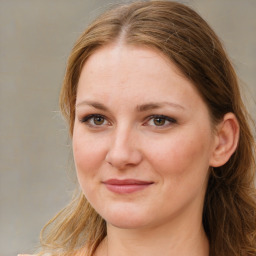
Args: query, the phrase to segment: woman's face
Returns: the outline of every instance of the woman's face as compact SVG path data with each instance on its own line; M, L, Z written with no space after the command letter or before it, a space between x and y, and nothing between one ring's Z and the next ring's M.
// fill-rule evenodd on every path
M176 66L156 51L145 47L136 47L120 45L109 45L98 50L90 57L83 67L79 81L77 94L76 109L73 138L73 150L78 179L82 190L88 200L95 210L106 220L108 224L124 228L150 227L186 219L190 222L197 220L201 222L203 202L208 180L208 171L214 149L215 139L207 107L190 81L183 77Z

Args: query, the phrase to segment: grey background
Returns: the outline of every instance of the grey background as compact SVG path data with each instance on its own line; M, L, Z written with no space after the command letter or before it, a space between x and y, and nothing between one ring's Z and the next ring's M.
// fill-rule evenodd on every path
M108 5L119 1L61 0L0 0L0 256L9 256L24 252L28 253L33 251L38 242L39 231L44 224L68 202L76 185L74 171L72 165L72 155L68 138L66 126L58 111L58 95L65 69L66 60L75 40L89 22ZM201 14L210 24L221 38L227 50L241 80L246 94L246 102L255 120L256 100L255 74L256 70L256 0L188 0L182 2L187 3Z

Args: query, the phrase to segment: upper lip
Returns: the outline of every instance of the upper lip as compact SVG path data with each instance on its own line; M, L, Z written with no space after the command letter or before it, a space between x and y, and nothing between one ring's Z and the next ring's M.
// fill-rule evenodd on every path
M146 181L134 179L110 179L102 182L105 184L112 185L146 185L153 184L153 182L151 181Z

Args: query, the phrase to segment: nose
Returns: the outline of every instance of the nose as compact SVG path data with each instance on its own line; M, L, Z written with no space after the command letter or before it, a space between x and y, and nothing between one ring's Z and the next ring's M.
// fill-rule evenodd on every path
M121 128L118 132L117 130L111 139L111 141L110 146L106 155L106 156L105 160L112 166L120 170L124 170L124 169L138 165L142 160L142 153L139 149L139 142L131 131L128 131L128 129L125 129L121 130Z

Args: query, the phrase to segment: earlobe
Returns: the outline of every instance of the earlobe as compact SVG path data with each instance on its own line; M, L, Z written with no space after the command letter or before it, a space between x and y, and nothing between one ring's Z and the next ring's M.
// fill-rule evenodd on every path
M209 165L212 167L219 167L225 164L230 158L235 151L237 147L239 139L239 125L236 116L232 113L227 113L223 118L223 119L220 124L218 124L216 133L215 138L215 143L210 161Z

